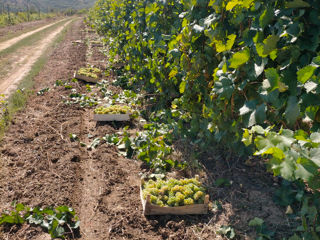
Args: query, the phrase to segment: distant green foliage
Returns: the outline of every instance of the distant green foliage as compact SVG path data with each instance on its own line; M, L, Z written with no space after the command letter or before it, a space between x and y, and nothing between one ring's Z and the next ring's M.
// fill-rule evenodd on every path
M53 13L40 13L40 15L37 13L30 13L28 19L28 13L26 12L17 12L15 13L10 13L9 15L6 13L0 14L0 27L8 26L9 25L13 25L24 22L30 21L40 20L41 19L54 17L57 15Z
M93 4L97 1L95 0L42 0L30 0L29 5L30 9L35 11L39 8L44 12L48 11L50 12L55 11L76 10L82 10L83 13L83 9L87 9L93 6ZM6 9L7 4L9 4L11 10L14 11L18 11L25 10L26 6L27 0L1 0L0 4L1 3L3 3Z

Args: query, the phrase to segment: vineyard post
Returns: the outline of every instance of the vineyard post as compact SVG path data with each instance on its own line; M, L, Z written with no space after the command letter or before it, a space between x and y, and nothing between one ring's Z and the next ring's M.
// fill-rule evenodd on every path
M37 7L38 11L38 16L40 20L41 17L41 7L39 3L39 1L35 0L33 1L32 2L36 9Z
M10 12L10 8L9 4L7 4L7 8L8 20L11 25L11 19Z
M27 17L29 23L30 20L30 15L29 8L29 4L30 0L27 0L27 6L26 4L27 10Z

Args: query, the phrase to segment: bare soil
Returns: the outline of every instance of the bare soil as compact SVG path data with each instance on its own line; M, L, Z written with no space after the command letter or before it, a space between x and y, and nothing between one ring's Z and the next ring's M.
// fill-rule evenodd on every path
M98 37L93 33L86 33L84 24L80 21L76 21L63 40L50 56L48 63L36 78L35 92L50 86L50 91L41 96L32 95L28 101L25 109L18 113L13 120L2 142L0 169L0 211L9 208L12 200L32 206L48 206L69 205L75 209L81 221L80 236L75 236L76 239L91 240L120 239L191 239L226 239L215 233L223 225L234 227L237 235L236 239L255 239L255 233L248 225L248 221L255 217L264 218L270 228L278 228L282 234L286 228L284 211L274 204L272 200L273 187L277 184L259 165L248 166L234 159L228 160L223 153L213 153L199 160L205 169L198 172L207 182L211 201L217 201L222 207L210 209L209 215L199 216L159 216L147 217L143 216L139 195L139 173L142 167L139 162L121 156L115 146L103 144L94 150L89 150L70 140L69 133L75 134L84 142L88 143L96 137L121 131L124 126L111 124L96 124L92 119L91 110L82 108L76 105L64 105L63 100L71 91L62 87L52 87L57 80L67 81L71 79L75 70L88 64L104 66L106 57L102 55L99 47L90 47L90 54L84 41ZM41 229L27 225L19 227L3 228L0 232L0 239L20 240L27 239L50 239ZM216 187L213 183L219 176L233 181L231 186L222 188ZM184 158L190 155L187 143L177 143ZM76 89L86 92L85 82L72 83ZM139 125L130 125L132 131L140 131ZM178 174L188 176L195 173L191 171Z

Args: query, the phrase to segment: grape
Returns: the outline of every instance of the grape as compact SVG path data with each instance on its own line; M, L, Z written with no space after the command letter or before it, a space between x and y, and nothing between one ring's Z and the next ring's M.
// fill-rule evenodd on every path
M184 187L179 185L174 186L171 190L173 192L183 192L184 191Z
M186 198L185 197L182 193L178 192L176 194L176 202L180 202L178 203L182 202L184 202L182 201Z
M95 109L94 112L96 114L125 114L129 112L130 114L131 110L130 107L126 106L114 105L107 107L102 107L102 106Z
M169 190L168 186L164 186L160 189L159 193L162 195L163 195L167 194Z
M193 187L193 191L196 192L200 191L200 188L199 187L194 185Z
M164 195L164 197L163 195L161 199L165 202L167 202L169 198L167 195Z
M186 198L188 199L184 199L184 205L190 205L194 204L194 200L191 198Z
M151 201L154 204L161 206L165 206L169 207L186 205L199 204L204 202L205 194L205 188L202 187L200 182L196 178L188 179L183 179L179 180L171 178L168 181L160 180L155 181L151 180L147 181L143 186L143 198L146 199L147 195L150 195Z
M152 188L148 189L149 193L155 196L158 196L159 194L159 190L156 188Z
M159 199L157 199L156 204L163 207L164 205L163 201L162 201Z
M101 74L101 70L97 68L81 68L78 70L78 74L80 75L89 77L97 79L99 74Z
M174 197L169 197L167 203L169 206L174 206L174 205L176 202L176 198Z
M157 198L156 196L151 195L150 198L151 203L152 203L156 204L158 199Z
M198 200L204 197L204 192L198 191L194 194L194 200Z
M183 192L184 195L188 197L191 197L194 193L194 192L191 188L187 187L185 187L185 190Z

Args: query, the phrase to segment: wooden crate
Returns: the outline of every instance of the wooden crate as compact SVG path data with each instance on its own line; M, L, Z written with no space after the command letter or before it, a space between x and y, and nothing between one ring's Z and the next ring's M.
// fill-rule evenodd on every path
M129 121L130 119L130 114L128 113L126 114L94 114L93 119L96 121Z
M76 72L75 71L74 78L88 82L93 83L97 83L99 79L100 78L94 78L82 75L80 75Z
M196 204L183 206L175 207L162 207L151 203L150 199L150 195L149 194L145 200L143 197L142 189L143 183L142 181L140 188L140 196L142 204L143 210L143 214L146 215L193 215L206 214L208 213L209 195L205 195L205 199L203 204Z

